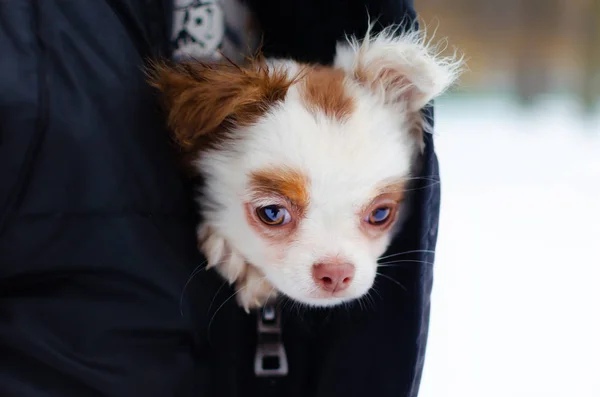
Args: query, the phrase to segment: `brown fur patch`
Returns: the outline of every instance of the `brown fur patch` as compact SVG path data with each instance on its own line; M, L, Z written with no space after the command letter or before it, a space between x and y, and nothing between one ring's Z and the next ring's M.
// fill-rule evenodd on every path
M275 194L287 198L295 205L303 209L307 207L309 200L309 180L304 174L296 170L283 168L274 168L253 172L250 178L250 189L261 195L271 195Z
M406 181L402 179L396 181L392 181L388 183L385 183L378 187L376 191L376 196L386 195L390 195L396 198L398 202L403 199L404 193L406 186Z
M339 120L343 120L347 118L354 109L354 101L347 93L344 84L346 76L344 71L340 69L316 66L308 69L305 75L304 82L303 98L307 107L312 111L319 111L324 112L326 116Z
M185 151L195 151L201 148L221 141L225 138L230 127L247 125L253 123L275 103L284 99L288 89L298 77L291 76L283 69L270 70L260 59L253 59L248 67L243 68L233 63L211 64L200 62L187 62L170 65L164 62L152 63L148 69L149 84L161 91L168 114L168 124L173 133L174 140Z

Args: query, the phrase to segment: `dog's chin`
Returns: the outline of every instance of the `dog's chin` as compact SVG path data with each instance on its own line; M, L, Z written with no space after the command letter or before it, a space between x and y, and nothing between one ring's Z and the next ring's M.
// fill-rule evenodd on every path
M351 302L359 298L338 297L318 298L304 297L301 299L293 299L294 301L306 306L310 307L319 308L330 308L342 305Z
M288 293L284 291L279 290L281 295L286 297L296 303L304 306L318 308L328 308L342 305L350 303L363 297L366 293L362 294L352 294L352 295L345 293L334 294L323 291L318 291L311 294L301 294L293 292Z

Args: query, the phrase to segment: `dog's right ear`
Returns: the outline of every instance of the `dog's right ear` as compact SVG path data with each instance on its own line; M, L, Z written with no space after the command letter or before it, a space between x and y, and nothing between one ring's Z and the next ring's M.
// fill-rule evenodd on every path
M334 65L343 69L356 81L380 98L382 105L394 107L399 112L407 112L411 125L411 131L419 148L423 151L424 145L423 135L427 125L420 111L432 100L452 86L461 73L464 65L463 59L456 54L449 56L440 56L438 46L433 46L426 40L423 32L411 30L399 34L399 26L391 26L374 35L371 32L372 24L363 40L359 40L353 37L337 45Z
M146 70L149 83L161 92L167 112L167 120L175 141L183 150L192 150L197 148L199 142L205 140L208 136L227 131L233 125L237 126L251 124L275 102L283 100L289 87L294 81L285 69L269 68L261 61L253 61L248 67L242 68L232 63L210 64L199 62L190 62L171 64L164 62L152 62Z
M462 72L463 60L456 55L443 57L439 55L438 48L426 41L424 33L417 31L398 32L399 27L391 26L377 34L373 35L370 27L364 39L360 41L351 36L346 43L338 43L334 63L349 73L356 80L378 94L386 105L399 106L411 112L420 111L428 103L451 86Z

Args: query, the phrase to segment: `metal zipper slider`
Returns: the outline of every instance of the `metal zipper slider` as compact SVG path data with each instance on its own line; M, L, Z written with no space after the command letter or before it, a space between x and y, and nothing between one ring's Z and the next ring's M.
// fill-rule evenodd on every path
M277 377L288 375L288 365L286 352L281 337L281 321L279 308L274 305L268 305L259 311L257 318L257 345L254 366L255 376L262 377L275 376Z

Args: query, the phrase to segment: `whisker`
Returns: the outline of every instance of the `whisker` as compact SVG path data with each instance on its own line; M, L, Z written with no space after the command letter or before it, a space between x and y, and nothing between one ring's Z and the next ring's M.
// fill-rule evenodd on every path
M202 264L195 268L190 277L186 283L183 289L180 300L180 309L182 317L183 313L182 307L185 291L189 284L192 280L199 272L203 270L207 270L206 265L208 264L208 260L205 260ZM230 258L231 254L232 253L228 253L228 254L222 257L216 266L224 262L225 260ZM222 284L221 286L217 291L209 307L209 312L216 296L223 286ZM203 269L200 267L204 265Z
M369 292L370 293L372 291L376 293L379 297L379 298L383 300L383 298L380 293L375 287L375 285L373 285L373 286Z
M247 285L245 285L237 290L232 294L223 302L221 304L217 309L211 318L209 322L207 331L209 344L212 345L211 340L211 334L210 332L211 326L217 314L225 304L235 296L241 291L247 287Z
M292 309L295 309L296 313L296 316L300 316L300 313L301 307L300 303L294 300L292 300Z
M372 310L376 311L376 304L373 297L371 293L373 291L371 290L370 289L366 295L367 300L371 305Z
M297 318L299 315L299 310L297 301L291 298L288 298L287 302L289 303L288 307L289 313L293 313Z
M357 301L358 304L361 311L364 311L363 302L363 297L360 297Z
M188 286L195 276L202 270L206 268L207 260L205 260L193 270L190 276L186 282L182 290L182 292L180 298L180 313L182 317L184 316L183 309L183 302L186 290Z
M291 301L286 295L282 295L281 304L281 311L288 310L290 310L289 306Z
M286 307L290 314L291 313L292 313L295 307L295 300L291 299L292 298L287 298L286 301L287 304Z
M229 283L227 282L229 281L225 280L218 289L215 293L208 308L207 313L210 313L210 311L213 305L216 298L223 287Z
M382 260L397 256L399 256L414 253L428 253L435 254L435 251L431 250L411 250L409 251L405 251L384 256L379 258L378 260Z
M286 307L287 303L287 297L283 294L281 294L278 302L280 310L283 312Z
M285 295L281 295L282 300L281 309L282 312L285 311L288 313L294 313L295 317L300 320L304 321L303 316L303 305L299 302L293 299L292 299Z
M428 185L418 187L409 189L405 189L404 192L407 192L419 190L426 189L433 186L437 185L441 183L440 181L432 181L434 182Z
M357 304L362 311L376 310L376 305L372 295L371 294L371 289L366 294L353 301L344 302L343 306L349 313Z
M378 267L391 267L396 264L405 263L418 263L428 265L434 265L434 263L432 262L417 260L393 260L395 261L391 261L380 263L378 263Z
M268 302L269 302L271 295L275 290L274 286L273 288L272 286L271 289L264 304L263 305L263 310Z
M440 182L440 178L428 177L424 176L426 177L412 177L406 178L404 179L408 181L411 180L427 180L431 181Z
M404 291L408 292L408 291L401 283L389 276L382 273L377 272L376 274L385 278L396 284L401 287Z

